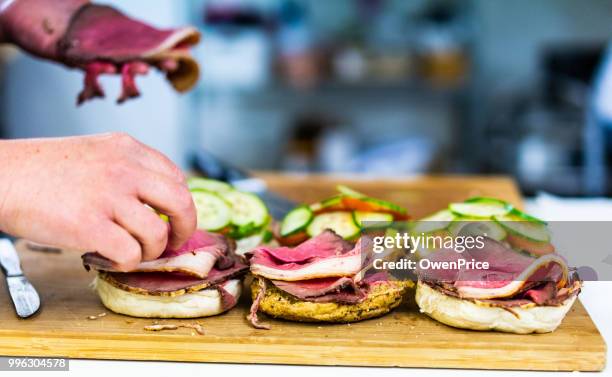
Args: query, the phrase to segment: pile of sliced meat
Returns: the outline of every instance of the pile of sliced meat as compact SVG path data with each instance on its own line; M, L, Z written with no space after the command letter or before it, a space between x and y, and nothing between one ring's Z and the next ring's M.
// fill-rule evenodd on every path
M488 262L489 269L451 269L419 268L418 273L420 281L450 296L476 301L492 306L507 308L538 305L560 305L568 298L579 293L581 283L575 271L569 269L564 259L556 253L535 257L515 251L506 245L486 237L483 248L471 248L461 253L451 250L444 250L433 254L428 258L431 266L436 262L457 262L460 258L468 261Z
M185 244L176 250L166 250L158 259L151 261L142 261L132 272L118 272L111 261L96 253L87 253L82 256L83 262L87 269L92 268L101 272L100 276L108 282L117 287L130 292L148 295L154 295L175 296L210 288L217 289L221 296L224 311L236 305L237 299L224 289L224 285L231 279L239 277L247 272L248 267L235 252L235 244L221 235L197 230Z
M258 322L257 313L260 301L265 296L267 284L272 284L277 288L301 300L321 303L330 302L345 304L354 304L364 301L371 286L383 281L387 281L387 273L380 273L365 277L361 274L364 264L362 248L364 237L354 246L332 231L328 230L319 235L306 241L295 247L280 247L272 248L263 246L253 250L250 254L251 272L256 276L265 278L260 280L260 288L257 297L254 301L250 311L249 319L255 328L269 328L265 325Z
M122 81L122 92L117 101L120 103L140 95L135 83L135 75L145 75L152 66L163 72L176 90L183 92L193 87L199 77L199 66L190 55L189 48L200 40L199 32L191 27L172 29L158 29L140 21L131 18L110 6L93 4L86 0L0 0L0 42L8 42L16 44L34 55L85 71L84 88L78 97L78 104L97 97L104 97L104 92L98 81L98 76L102 74L120 74Z

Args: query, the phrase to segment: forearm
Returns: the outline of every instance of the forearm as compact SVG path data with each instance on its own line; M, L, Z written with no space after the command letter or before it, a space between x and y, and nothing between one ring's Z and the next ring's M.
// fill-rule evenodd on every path
M45 166L58 163L58 153L61 149L55 147L60 145L65 138L47 138L43 139L24 139L0 140L0 162L3 166L0 170L0 230L21 236L20 231L21 226L28 221L22 218L29 215L33 207L32 203L36 201L37 191L37 186L44 187L39 181L48 182L50 177L46 177ZM70 152L64 143L64 150L67 159Z
M24 158L25 153L30 152L28 144L21 140L0 140L0 162L3 166L0 170L0 230L7 232L9 231L8 223L15 215L12 210L7 204L11 202L11 194L18 179L19 165L25 163Z

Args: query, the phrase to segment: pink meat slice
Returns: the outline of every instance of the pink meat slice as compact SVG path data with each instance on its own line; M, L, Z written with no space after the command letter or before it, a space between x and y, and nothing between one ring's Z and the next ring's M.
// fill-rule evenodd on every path
M363 301L367 295L367 288L356 284L353 279L345 277L339 278L331 278L317 279L295 282L277 281L272 279L272 283L278 288L300 299L315 302L330 302L350 304L354 304Z
M235 296L225 289L225 287L229 282L227 281L222 284L215 285L215 287L219 293L221 299L222 311L226 311L232 308L236 305L238 301L238 297Z
M265 279L258 279L258 283L259 289L257 295L253 301L248 314L247 319L255 329L263 329L268 330L271 328L269 324L261 322L260 321L258 316L258 312L261 302L265 296L267 291L267 284Z
M319 235L304 242L295 247L279 247L275 248L263 247L256 249L253 253L267 254L273 258L281 264L294 263L305 263L317 258L323 258L345 254L352 250L353 246L331 230L326 230Z
M206 279L201 279L194 276L173 272L131 272L127 273L111 272L107 273L110 278L117 283L123 286L128 290L134 290L152 294L167 293L192 289L200 290L208 287L225 284L229 279L240 276L248 270L248 266L240 262L236 262L232 267L222 270L215 268L211 270Z
M555 284L550 282L540 286L536 288L527 290L523 296L528 298L537 304L542 305L547 302L553 298L557 295L557 288Z
M132 272L178 272L196 277L201 279L206 278L215 266L222 269L229 267L234 263L232 256L233 249L231 244L222 235L206 232L198 229L180 248L174 250L168 249L163 252L158 259L151 261L142 261ZM90 252L82 256L83 262L86 267L104 271L113 271L118 272L113 262L96 252Z
M353 289L357 288L355 283L352 278L345 277L335 278L324 278L293 282L272 280L273 284L280 289L298 298L302 299L322 296L329 293L339 291L344 288L349 287Z
M201 230L196 230L189 239L178 248L173 250L168 248L161 254L160 258L166 258L175 257L183 254L196 252L204 249L218 251L220 248L223 254L227 248L229 248L228 242L224 236L220 234L208 232Z
M272 280L297 281L328 277L352 277L363 268L362 251L363 238L353 247L334 233L329 230L294 248L259 248L252 251L250 261L252 273ZM297 252L295 256L291 255L293 251Z
M550 254L535 258L517 252L496 241L486 238L484 248L473 248L460 253L450 250L446 250L438 252L429 257L430 262L451 262L463 259L470 261L489 262L489 269L418 269L418 275L421 280L438 283L443 282L451 282L461 298L490 299L511 297L524 290L527 285L532 286L536 283L553 282L558 288L566 284L569 272L565 261L558 254Z
M104 97L104 92L96 80L100 74L121 74L123 89L118 101L121 102L139 95L134 79L136 75L146 74L150 65L165 73L166 77L177 91L184 92L194 86L199 76L199 67L190 54L189 47L197 43L200 38L199 32L191 27L171 29L159 29L125 15L113 7L93 4L86 0L0 0L0 41L14 43L36 56L86 71L83 90L78 97L78 104L96 97Z

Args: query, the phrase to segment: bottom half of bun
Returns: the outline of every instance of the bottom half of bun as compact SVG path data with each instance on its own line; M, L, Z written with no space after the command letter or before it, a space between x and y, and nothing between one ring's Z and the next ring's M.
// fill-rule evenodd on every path
M455 327L474 330L493 330L520 334L552 332L559 326L576 299L577 295L570 296L558 306L536 306L504 308L495 306L489 306L447 295L420 281L417 283L416 300L421 312L444 324Z
M99 276L96 276L93 285L104 306L110 310L117 313L136 317L153 318L191 318L211 316L219 314L227 310L223 308L221 295L217 289L209 288L194 292L173 296L148 295L130 292L119 288L109 283ZM231 279L223 286L226 291L237 299L241 295L242 285L240 279Z
M365 299L361 302L354 304L348 304L329 302L314 302L302 300L279 289L268 281L265 294L259 304L259 310L272 317L301 322L332 322L343 323L354 322L381 316L396 308L402 301L405 292L409 287L415 285L411 282L387 281L378 283L371 286ZM252 296L255 301L260 289L258 279L266 279L261 277L256 277L251 284Z

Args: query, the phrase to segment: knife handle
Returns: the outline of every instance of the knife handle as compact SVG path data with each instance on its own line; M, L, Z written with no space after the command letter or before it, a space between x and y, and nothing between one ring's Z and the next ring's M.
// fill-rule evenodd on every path
M0 240L0 268L7 277L12 276L18 276L23 274L17 253L13 244L9 239L4 238Z

